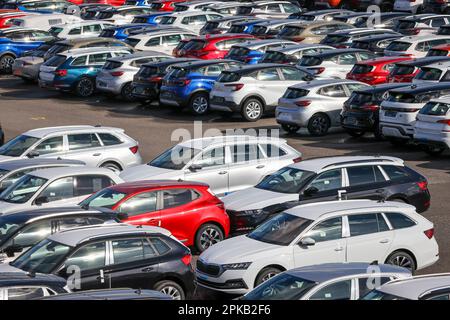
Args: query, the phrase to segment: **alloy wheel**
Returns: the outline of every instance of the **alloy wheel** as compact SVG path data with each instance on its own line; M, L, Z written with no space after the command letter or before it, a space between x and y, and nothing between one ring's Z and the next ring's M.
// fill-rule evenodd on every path
M316 117L312 122L312 127L317 134L323 134L327 132L328 128L328 121L323 117Z
M270 272L268 273L262 278L262 282L265 282L278 274L279 273L274 272Z
M396 256L390 259L390 264L396 265L402 267L409 269L411 269L412 265L413 265L411 260L407 257L402 255L396 255Z
M205 250L211 246L221 241L221 236L219 232L216 229L212 228L206 228L201 235L200 240L200 244L204 250Z
M90 79L84 78L85 79L81 79L78 84L78 92L80 96L85 97L89 96L93 93L94 89L94 87L92 82Z
M207 99L203 96L199 96L195 98L194 99L192 103L192 108L196 114L202 114L206 112L208 108L208 103Z
M249 119L256 119L260 117L262 111L261 104L255 101L252 101L246 105L245 111Z
M161 292L168 295L172 297L173 300L181 300L181 295L180 291L176 288L172 286L168 285L170 286L166 286L159 291Z
M14 62L14 58L12 56L6 55L8 56L4 56L1 60L1 63L0 67L2 71L6 72L10 72L12 70L12 66Z

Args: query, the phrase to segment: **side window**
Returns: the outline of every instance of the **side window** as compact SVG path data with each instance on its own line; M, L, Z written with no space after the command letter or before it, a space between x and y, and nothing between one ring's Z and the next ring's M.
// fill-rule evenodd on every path
M160 45L161 37L156 37L149 39L145 44L145 46L158 46Z
M66 260L65 265L67 267L74 265L79 267L81 271L103 268L101 267L105 267L106 249L106 242L98 242L89 244L83 246L77 250Z
M389 212L390 213L385 213L385 214L389 221L391 225L394 229L401 229L411 227L416 225L416 223L405 215L399 213L395 213Z
M266 6L265 11L268 12L275 13L279 13L281 12L281 8L280 8L279 4L270 4Z
M158 252L160 256L170 251L170 247L164 241L159 238L154 237L156 238L151 238L149 239L150 241Z
M77 28L72 29L67 33L70 35L80 35L81 33L81 27L79 27Z
M339 55L339 64L342 65L354 65L357 61L356 55L353 53L345 53L347 54L343 54Z
M59 219L59 230L63 230L87 225L89 224L87 218L85 217L78 217L72 216L74 217L66 217Z
M233 163L240 163L245 162L252 161L263 158L261 152L260 154L259 149L257 144L236 144L238 145L233 145L231 149L231 155Z
M110 186L114 184L114 183L109 177L100 175L82 175L74 177L75 181L75 187L74 196L79 196L88 195Z
M137 195L127 200L121 204L118 210L119 212L123 212L128 214L129 216L133 216L141 214L146 213L152 212L157 210L157 192L145 192Z
M199 159L195 160L195 164L199 165L203 167L210 167L214 166L223 165L225 164L225 148L223 147L219 147L204 152Z
M98 135L102 141L104 146L108 146L121 144L122 142L119 138L111 134L105 133L98 133Z
M342 238L342 220L340 216L335 218L328 219L318 224L309 231L307 233L303 238L309 237L313 239L317 242L321 242L340 239Z
M43 141L37 146L36 146L34 150L40 153L38 155L42 155L54 153L63 151L63 138L64 137L60 136L59 137L55 137L47 139Z
M351 300L351 280L345 280L341 281L326 286L319 290L310 297L310 300Z
M342 187L342 174L341 169L335 169L337 170L332 170L319 174L309 186L310 187L308 188L313 187L317 188L320 191L318 192L338 189Z
M180 206L188 203L198 198L200 196L196 192L190 189L167 189L169 190L164 190L162 191L163 203L163 209L167 209Z
M39 197L47 197L48 201L50 202L64 199L73 198L74 196L74 177L65 177L56 180L49 184L46 188L40 195Z
M8 288L7 290L7 294L8 300L27 300L39 298L44 297L44 289L41 287L18 287L14 288Z
M387 165L383 165L382 168L388 176L390 180L396 181L405 179L409 179L409 175L408 174L403 168L395 166Z
M275 157L279 157L283 156L287 154L284 150L275 145L271 144L260 144L260 148L262 148L269 159L270 158Z
M346 168L350 185L350 186L367 185L378 182L384 181L384 178L379 170L377 166L357 166L355 167L350 167Z
M368 86L366 86L362 84L350 84L352 83L344 85L346 86L350 93L350 95L353 91L363 89L367 87Z
M222 71L222 70L226 69L224 68L224 64L215 64L217 65L212 65L208 66L205 73L204 74L208 76L219 76Z
M280 69L284 78L284 80L293 81L302 81L306 75L306 73L296 68L292 68L285 67L281 68Z
M89 65L103 65L106 61L106 60L112 56L112 54L110 53L102 53L98 54L93 54L89 56Z
M292 4L291 4L286 3L282 4L285 13L294 13L299 12L299 8L296 6Z
M444 18L433 18L431 22L431 26L436 28L441 26L442 25L446 24L446 22Z
M346 93L342 85L330 85L332 86L327 86L322 88L319 90L319 94L322 95L332 97L346 97Z
M189 24L200 25L202 25L206 23L207 22L207 18L206 15L202 14L203 15L192 16Z
M48 236L52 233L52 223L50 219L45 220L37 222L31 224L27 226L21 231L12 239L10 241L11 244L17 245L23 247L29 247L35 244Z
M76 58L72 61L71 66L85 66L87 63L87 56L81 56Z
M113 240L112 243L114 262L114 264L120 264L127 263L144 260L150 258L157 256L157 254L150 244L146 239L138 238L133 239L127 239Z
M371 277L367 277L363 278L359 278L358 280L359 290L359 297L362 297L374 289L373 287L375 283L380 286L387 282L391 280L389 277L376 277L369 278Z
M443 293L445 294L436 295L428 298L425 300L450 300L449 293Z
M69 146L69 150L77 150L91 148L99 147L101 146L99 141L96 135L87 133L88 134L72 134L68 135Z
M353 238L353 236L357 236L374 233L378 233L378 223L376 214L356 214L354 215L348 215L348 219L350 230L350 234Z
M390 230L386 222L384 217L379 213L377 213L377 219L379 232L382 232Z
M374 55L370 53L366 52L359 52L360 60L361 61L362 61L374 58Z
M162 45L174 46L178 44L181 40L181 35L177 34L173 34L175 35L171 35L163 36L162 39Z
M83 33L97 33L101 31L101 29L102 29L100 24L95 24L93 25L83 26Z
M278 75L278 70L275 68L267 68L262 70L257 73L256 79L260 81L276 81L280 80L279 73Z

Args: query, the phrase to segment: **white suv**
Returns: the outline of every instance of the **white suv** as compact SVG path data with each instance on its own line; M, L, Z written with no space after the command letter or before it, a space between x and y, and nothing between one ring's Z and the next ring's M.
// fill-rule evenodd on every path
M58 38L63 39L68 39L84 37L90 37L99 36L103 29L114 26L112 23L103 21L84 21L78 23L62 24L53 26L49 29L49 33Z
M344 200L302 205L290 209L275 216L247 235L230 238L212 246L202 253L197 261L196 276L198 284L209 289L235 294L243 294L282 271L304 266L326 263L361 262L371 262L375 261L402 266L414 271L434 264L439 258L439 249L434 234L434 225L416 212L414 206L396 202L380 202L368 200Z
M300 67L277 64L255 64L241 67L222 72L210 93L210 109L215 110L240 113L246 121L257 121L266 113L273 112L277 106L278 100L283 94L287 86L312 80L313 76L306 70Z
M138 50L150 50L168 54L171 55L174 48L179 44L181 40L189 39L197 36L197 34L193 32L176 28L172 28L168 30L160 30L153 32L134 35L129 37L124 41L128 44Z
M420 67L420 69L413 79L412 82L417 84L422 83L430 83L444 81L450 81L450 61L442 61L436 63Z
M410 56L414 58L418 58L425 57L429 49L442 44L446 44L450 43L450 36L440 35L425 35L421 36L411 36L403 37L399 39L393 41L385 48L384 53L385 56Z

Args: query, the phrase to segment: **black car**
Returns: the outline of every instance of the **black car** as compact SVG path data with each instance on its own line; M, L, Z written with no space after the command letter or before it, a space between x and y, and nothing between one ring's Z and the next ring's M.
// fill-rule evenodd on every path
M385 48L393 41L398 39L402 37L402 35L388 34L383 34L379 35L375 35L367 36L356 39L351 43L350 48L361 49L368 50L378 55L383 55Z
M163 77L165 76L173 65L198 60L191 58L172 58L174 59L169 59L159 62L148 63L141 66L139 70L135 75L133 79L132 86L132 95L134 99L141 101L151 101L158 100Z
M87 300L91 301L102 300L166 300L172 300L172 297L166 294L154 290L150 290L130 289L125 288L121 289L114 289L92 290L82 291L55 295L42 297L36 300L75 300L73 301L82 300Z
M11 260L19 254L48 236L65 229L76 227L101 224L107 221L118 221L122 214L118 214L106 208L97 208L85 209L78 207L65 207L61 208L50 208L18 212L13 214L5 215L0 216L0 262L7 260Z
M66 280L55 275L39 274L28 273L20 271L21 272L10 272L6 270L4 272L0 272L0 300L27 300L53 296L60 294L69 293L65 288L66 284Z
M159 291L170 296L174 299L181 299L190 298L194 290L194 273L191 264L191 251L172 236L170 232L158 227L138 226L116 223L108 224L68 229L54 234L43 240L35 245L9 264L0 264L0 273L7 271L20 271L58 275L68 280L67 285L73 291L115 288L150 289ZM74 278L74 274L80 275Z
M381 103L387 96L389 90L409 85L408 83L387 83L353 91L349 99L344 103L341 115L341 126L352 136L357 137L362 135L367 132L373 132L377 139L381 139L382 135L379 129L379 108Z

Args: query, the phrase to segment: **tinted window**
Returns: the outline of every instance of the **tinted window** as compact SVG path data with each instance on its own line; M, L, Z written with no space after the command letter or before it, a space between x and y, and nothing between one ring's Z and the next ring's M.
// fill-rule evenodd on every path
M170 189L162 191L163 199L163 208L166 209L183 205L188 203L198 198L199 195L194 191L190 189Z
M149 238L150 241L156 249L160 255L167 253L169 250L170 252L170 247L162 240L159 238Z
M358 279L359 289L359 297L363 297L364 296L375 288L375 286L380 286L385 283L391 280L389 277L369 277L367 278L360 278Z
M205 152L201 155L200 159L196 159L195 162L196 165L200 165L202 167L208 167L220 165L224 165L225 163L225 148L223 147L218 147Z
M73 66L85 66L87 62L87 56L81 56L79 57L74 59L71 64Z
M59 137L55 137L47 139L43 141L37 146L36 146L34 150L40 153L38 154L40 155L49 154L63 151L63 137L61 136Z
M0 155L15 157L22 155L26 150L39 140L39 138L24 135L20 135L12 139L6 143L1 147L0 148Z
M409 178L408 174L404 169L400 167L394 166L388 165L390 166L384 165L383 164L382 168L386 173L389 176L390 180L400 180Z
M105 261L106 255L105 251L106 247L105 242L94 243L88 244L80 248L66 260L65 265L67 267L74 265L79 267L81 271L96 269L100 268L105 267Z
M102 189L110 186L115 183L108 177L100 175L83 175L75 177L75 193L74 191L75 196L89 195Z
M317 242L321 242L326 241L341 239L342 235L342 220L340 216L336 218L332 218L319 223L304 236L304 238L308 237L313 239Z
M81 33L81 27L77 28L75 28L70 30L68 33L70 35L80 35Z
M318 291L309 298L312 300L351 300L351 280L346 280L344 281L340 281L326 286Z
M37 243L48 236L52 233L52 224L50 219L43 221L32 223L27 226L21 231L11 240L11 244L17 245L23 247L29 247Z
M233 145L231 149L231 151L233 163L247 162L263 158L260 152L259 153L258 145L256 144L239 144L237 145Z
M375 166L359 166L357 167L350 167L345 170L347 170L350 186L367 185L377 182L384 181L384 179L379 169Z
M177 34L173 35L163 36L162 38L162 42L163 46L165 44L171 46L177 45L181 40L181 35Z
M450 104L443 103L439 102L428 102L419 112L420 114L438 116L444 116L447 114L450 109Z
M114 264L131 263L129 262L139 261L153 257L157 255L154 250L146 239L141 239L128 239L116 240L112 241Z
M43 192L38 197L47 197L48 201L50 202L74 197L74 177L66 177L62 178L56 180L49 184Z
M95 134L91 134L87 133L89 134L76 134L68 135L69 146L69 150L76 150L90 148L99 147L101 146L99 141L96 135Z
M275 145L271 144L260 144L260 146L264 151L269 158L274 157L279 157L283 156L287 154L284 150Z
M321 191L334 190L342 187L342 176L341 169L335 169L337 170L332 170L319 174L310 185L309 187L314 187Z
M348 218L350 229L350 236L356 236L374 233L378 233L378 222L376 214L357 214L355 215L349 215Z
M128 214L130 216L156 211L157 207L157 192L144 192L146 193L141 193L127 200L119 206L119 212L123 212Z
M293 81L297 80L300 81L305 79L306 73L296 68L281 68L281 71L283 75L285 80Z
M107 59L111 57L111 53L102 53L98 54L93 54L89 56L89 64L92 65L102 65L105 63Z
M88 224L88 221L86 217L67 217L59 219L59 230L62 230L76 227L83 226Z
M346 97L346 93L343 86L341 85L330 85L332 86L328 86L324 87L317 92L321 95L332 97Z
M385 213L391 225L394 229L399 229L411 227L415 225L416 225L416 223L405 215L398 213Z

